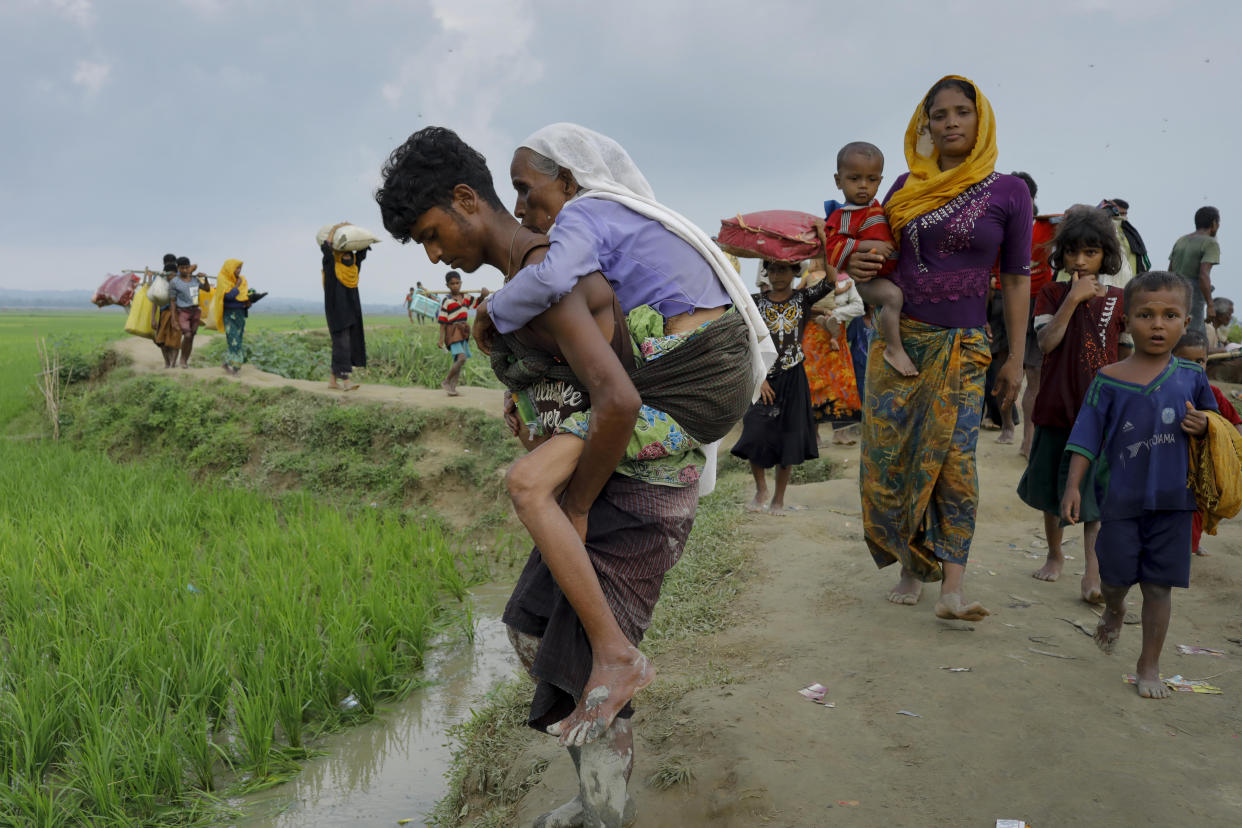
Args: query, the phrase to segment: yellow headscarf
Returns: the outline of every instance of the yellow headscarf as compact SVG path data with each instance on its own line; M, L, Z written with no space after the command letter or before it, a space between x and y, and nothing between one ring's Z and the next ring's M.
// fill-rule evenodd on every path
M240 276L236 273L243 265L242 260L228 259L223 265L217 276L217 282L213 295L213 299L218 296L220 301L214 301L212 306L215 312L216 330L222 331L223 299L224 295L236 286L238 288L237 301L248 301L249 297L247 281L244 276Z
M947 171L941 171L938 164L939 154L932 144L928 124L928 118L923 109L923 98L919 102L905 134L905 153L910 172L902 188L892 195L884 209L894 238L900 238L901 229L915 218L941 207L972 185L984 179L993 172L998 155L994 114L989 101L971 80L955 75L950 75L940 80L956 79L969 84L975 89L975 103L978 115L977 135L973 149L965 162Z
M359 273L359 269L356 257L356 253L350 255L354 255L354 264L346 267L342 262L343 252L334 250L333 254L335 269L335 274L338 281L347 288L356 288L358 283ZM326 274L322 274L326 280Z

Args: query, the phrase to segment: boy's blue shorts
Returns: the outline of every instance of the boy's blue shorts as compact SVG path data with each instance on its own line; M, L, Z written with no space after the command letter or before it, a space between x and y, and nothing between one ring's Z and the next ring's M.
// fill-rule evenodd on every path
M450 344L449 347L450 354L455 357L460 354L465 356L468 360L472 355L470 349L468 340L462 340L462 341Z
M1108 585L1127 586L1144 582L1173 587L1188 588L1191 563L1191 540L1193 511L1151 511L1135 519L1103 520L1096 546L1101 580Z

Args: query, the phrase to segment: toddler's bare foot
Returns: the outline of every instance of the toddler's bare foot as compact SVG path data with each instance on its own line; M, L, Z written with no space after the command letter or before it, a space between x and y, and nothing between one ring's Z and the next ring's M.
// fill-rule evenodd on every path
M559 736L560 745L579 747L602 736L626 703L638 692L654 680L656 672L654 667L636 647L630 646L627 654L628 660L609 664L595 660L582 697L572 713L563 720L548 726L547 731L550 735Z
M978 621L989 615L990 611L978 602L965 603L960 594L956 593L942 593L935 607L936 616L943 619L956 619L970 621Z
M900 344L887 344L884 351L884 358L886 362L903 376L911 377L919 375L918 369Z
M1094 638L1097 645L1105 654L1112 654L1120 635L1124 614L1115 613L1112 609L1106 607L1098 622Z
M1049 582L1055 582L1059 577L1062 571L1064 563L1064 559L1060 556L1056 556L1050 551L1045 562L1041 568L1032 573L1032 577L1038 580Z
M903 569L898 585L891 590L887 597L888 602L901 605L913 605L917 604L921 596L923 584L910 573Z

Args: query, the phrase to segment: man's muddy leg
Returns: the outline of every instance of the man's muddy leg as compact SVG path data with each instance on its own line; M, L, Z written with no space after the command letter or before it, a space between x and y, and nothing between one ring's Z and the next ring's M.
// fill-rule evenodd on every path
M627 786L633 765L633 737L630 719L616 718L602 737L583 746L578 766L580 788L579 795L583 809L583 825L589 828L619 828L634 819L633 806L627 795Z

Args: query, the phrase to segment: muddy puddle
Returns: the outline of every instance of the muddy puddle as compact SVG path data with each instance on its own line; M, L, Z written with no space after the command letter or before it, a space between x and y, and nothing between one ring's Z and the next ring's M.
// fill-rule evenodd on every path
M451 758L446 729L468 717L470 707L518 666L499 617L511 588L492 585L472 590L476 628L475 639L433 649L424 674L435 683L412 692L403 702L383 706L374 720L329 737L319 746L326 754L307 761L301 774L285 784L232 802L248 815L230 824L239 828L326 828L345 825L392 826L407 818L410 826L424 826L425 818L445 792L445 774Z

